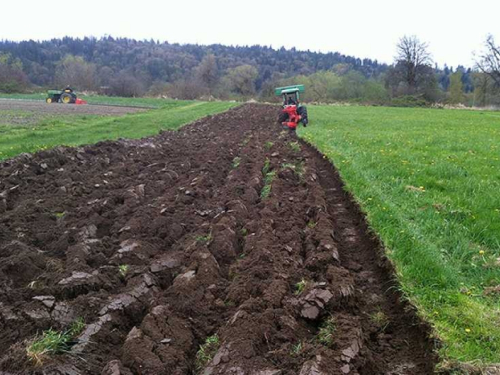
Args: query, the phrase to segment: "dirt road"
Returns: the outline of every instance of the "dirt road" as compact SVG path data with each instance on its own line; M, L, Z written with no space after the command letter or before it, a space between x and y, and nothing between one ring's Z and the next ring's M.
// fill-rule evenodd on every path
M380 244L367 230L365 221L351 201L334 169L321 155L275 125L276 107L250 104L196 122L176 132L167 132L144 140L105 142L85 148L52 150L17 158L0 166L0 370L10 373L35 374L250 374L261 375L294 374L431 374L436 360L426 326L419 322L411 308L399 300L389 265L380 254ZM41 331L51 327L62 330L78 317L83 317L87 325L67 353L47 358L39 368L26 357L26 343ZM215 356L206 364L196 354L208 338L218 336ZM126 272L119 272L119 265L128 265Z

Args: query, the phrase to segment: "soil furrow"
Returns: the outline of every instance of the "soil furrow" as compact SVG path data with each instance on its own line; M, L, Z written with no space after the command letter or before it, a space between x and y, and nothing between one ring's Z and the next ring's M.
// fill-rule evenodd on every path
M414 308L401 298L395 278L394 269L383 253L383 249L377 238L370 230L362 213L350 195L346 193L339 174L319 152L304 144L309 159L315 162L321 187L325 193L327 209L333 223L334 230L333 235L338 245L340 264L349 271L354 282L353 286L357 294L354 305L347 305L346 312L357 317L359 321L364 345L358 352L363 359L357 370L360 374L423 374L432 373L437 358L432 349L435 344L430 338L430 327L417 318Z
M383 256L380 245L369 231L362 215L344 191L340 178L321 155L275 124L276 107L248 104L219 115L202 119L177 131L139 140L108 142L81 148L62 148L19 157L1 164L0 183L0 371L28 374L57 373L86 374L192 374L421 374L432 373L435 358L427 329L394 290L393 271ZM46 357L38 364L26 357L26 347L39 333L50 328L64 331L79 317L87 324L73 341L69 353ZM210 349L204 344L213 339Z

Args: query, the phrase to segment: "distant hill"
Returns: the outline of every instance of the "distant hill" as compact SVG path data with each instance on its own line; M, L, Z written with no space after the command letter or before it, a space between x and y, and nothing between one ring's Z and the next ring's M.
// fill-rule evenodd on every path
M257 69L258 75L255 81L255 87L259 91L265 81L273 77L284 78L301 74L307 75L324 70L329 70L340 64L345 64L347 68L361 73L367 78L375 78L388 69L388 65L369 59L361 59L336 52L332 53L322 53L292 49L275 49L264 46L226 46L218 44L206 46L189 44L182 45L150 41L108 37L99 39L93 38L66 38L47 41L26 41L20 42L0 41L0 53L7 53L22 62L24 72L32 83L36 85L45 86L53 84L59 64L68 55L78 56L95 65L97 72L105 85L108 76L125 72L137 78L147 87L158 81L170 83L190 77L196 68L207 54L212 54L216 57L217 65L221 76L230 69L240 65L252 65Z
M339 101L350 101L383 104L395 104L393 98L408 95L418 97L403 101L405 106L416 103L455 102L487 105L497 101L484 96L493 92L486 77L462 66L440 69L429 64L425 67L426 74L421 76L418 90L408 86L400 65L380 63L376 60L358 58L337 52L325 53L282 48L276 49L265 46L240 46L180 44L123 38L108 37L101 38L66 38L43 41L0 41L0 92L8 93L28 91L70 85L78 91L96 92L107 95L130 97L149 96L164 96L181 99L204 99L217 98L225 100L252 98L259 98L266 101L275 100L274 87L298 83L306 84L307 88L303 100L324 102ZM473 96L476 84L480 84L484 95L479 99ZM451 90L456 94L452 99Z

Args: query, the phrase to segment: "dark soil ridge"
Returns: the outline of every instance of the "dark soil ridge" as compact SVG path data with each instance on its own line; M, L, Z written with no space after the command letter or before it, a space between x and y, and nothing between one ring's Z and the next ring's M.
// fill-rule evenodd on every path
M398 294L393 272L376 238L370 233L362 214L346 192L335 169L316 151L275 125L276 107L250 104L198 121L179 130L140 140L105 142L82 148L61 148L18 157L0 165L0 372L15 374L289 374L431 374L437 360L428 327L419 320L413 308ZM38 368L26 357L26 345L38 333L48 328L65 329L76 317L83 317L87 325L67 354L46 358ZM196 355L208 336L217 335L220 341L214 356L205 364ZM261 198L264 183L263 166L275 175L268 198ZM331 341L321 342L317 335L327 322L333 322ZM119 271L119 265L130 265L124 276ZM299 292L296 285L303 280L304 288Z

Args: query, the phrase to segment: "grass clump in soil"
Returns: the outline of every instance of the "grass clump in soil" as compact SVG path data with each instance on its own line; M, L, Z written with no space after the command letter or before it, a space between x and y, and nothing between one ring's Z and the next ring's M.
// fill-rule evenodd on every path
M294 163L284 163L281 165L282 169L290 168L301 180L303 178L305 170L304 163L302 162L298 162Z
M232 168L234 169L238 168L241 162L241 157L236 157L233 159Z
M303 344L304 343L300 342L295 345L293 345L291 350L290 355L295 357L300 355L303 349Z
M262 172L263 176L266 176L267 172L268 174L270 170L270 159L268 158L267 157L264 163L264 167L263 165Z
M74 337L78 335L82 332L85 327L85 320L81 317L79 317L72 323L68 331L72 337Z
M267 174L266 175L264 181L265 184L261 192L261 198L264 199L268 198L271 192L272 184L272 183L274 180L276 174L274 171Z
M208 365L213 358L217 352L219 348L220 342L219 338L217 334L215 334L206 338L205 343L201 345L196 355L196 368L198 371L202 369L207 365Z
M352 193L366 215L370 225L382 240L389 258L393 261L403 293L418 309L422 317L431 323L442 343L439 355L445 360L464 362L500 363L500 311L497 297L484 291L500 284L500 164L500 114L493 111L442 110L410 108L310 106L310 111L316 126L298 129L299 136L312 144L336 165L348 191Z
M316 227L317 224L318 223L312 220L310 220L309 222L308 220L307 227L311 229L312 229Z
M389 319L386 314L383 311L379 310L371 314L370 318L373 323L382 331L386 329L389 324Z
M261 198L264 199L268 198L271 192L272 184L274 180L276 175L276 171L271 171L270 163L270 159L266 159L262 172L264 180L264 186L261 191Z
M196 237L196 241L199 243L206 244L210 243L212 239L212 233L208 233L207 235L203 235L205 236L200 235Z
M318 342L325 346L330 347L333 345L334 339L334 335L336 328L336 323L333 317L330 317L330 318L323 322L318 332L317 338Z
M43 288L45 286L43 282L40 280L34 280L29 283L28 282L27 288L34 290L38 290Z
M301 149L299 143L297 142L290 142L288 143L289 147L293 150L292 151L296 152L300 152Z
M301 295L305 289L308 283L305 279L300 279L302 280L295 284L295 295Z
M66 331L59 331L51 329L45 331L39 336L34 338L29 344L26 349L27 357L38 366L43 364L44 361L50 356L62 353L68 352L71 346L73 339L83 331L85 324L83 318L77 318Z
M123 265L119 265L118 270L119 268L119 273L122 278L125 278L130 268L131 267L127 264L121 264Z

